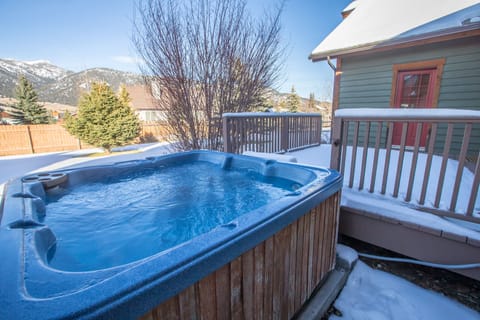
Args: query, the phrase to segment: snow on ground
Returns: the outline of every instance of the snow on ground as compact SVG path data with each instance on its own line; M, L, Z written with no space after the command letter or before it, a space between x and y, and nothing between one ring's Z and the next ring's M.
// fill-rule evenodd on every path
M431 291L426 290L416 286L405 280L387 273L370 268L360 261L357 261L346 285L335 303L335 307L343 313L342 317L332 315L330 319L334 320L363 319L373 320L396 319L406 320L413 319L461 319L465 320L480 319L480 314L456 302ZM33 171L42 171L88 165L99 165L144 158L148 156L157 156L170 152L169 147L161 144L131 147L127 149L137 149L140 153L107 156L99 158L78 157L88 151L12 157L0 157L0 168L7 169L0 172L0 183L4 183L10 175L20 176ZM361 205L367 203L372 207L383 208L388 205L390 211L399 210L394 215L403 216L416 222L423 221L428 225L443 223L459 232L467 233L471 231L448 222L444 219L430 214L422 213L406 207L398 200L384 196L380 199L373 201L374 197L381 197L367 192L358 192L345 188L342 195L342 202L346 201L350 205ZM330 146L322 145L321 147L311 148L291 153L301 163L328 167L330 159ZM357 259L356 251L346 246L338 245L338 253L351 264ZM3 185L0 184L0 197L2 192ZM366 197L371 197L366 201ZM384 214L384 210L379 210Z
M388 273L370 268L361 261L357 261L353 270L349 276L348 281L333 305L341 312L343 316L330 315L329 320L425 320L429 319L442 320L458 319L467 320L480 319L480 314L459 303L437 293L417 286L408 281Z
M406 151L403 166L398 199L392 196L395 173L397 168L398 150L392 150L389 169L387 187L385 195L380 194L381 184L385 159L385 150L380 151L374 194L364 190L357 190L360 177L360 170L363 148L359 147L356 155L354 188L348 188L350 172L349 168L351 161L351 148L347 149L346 166L344 178L344 187L342 193L342 205L365 210L381 215L397 219L401 221L419 224L428 227L433 227L446 231L466 236L470 238L480 240L480 233L474 224L453 222L435 215L416 210L411 206L417 202L414 197L419 195L426 161L425 155L420 155L418 160L412 199L410 204L403 201L406 193L412 153ZM321 146L288 153L297 159L298 163L316 166L329 167L330 159L331 145L321 145ZM450 200L457 168L457 161L449 160L445 177L445 187L439 207L445 209ZM435 190L439 175L434 173L440 172L441 158L437 156L433 159L425 206L433 207L435 196ZM465 210L473 181L473 175L469 170L464 170L458 200L459 211ZM369 188L372 170L373 149L368 149L364 188ZM479 196L476 203L480 203Z

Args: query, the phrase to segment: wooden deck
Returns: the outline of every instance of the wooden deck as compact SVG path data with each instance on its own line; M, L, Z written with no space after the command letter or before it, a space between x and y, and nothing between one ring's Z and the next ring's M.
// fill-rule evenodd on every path
M411 257L420 260L435 263L452 265L476 263L480 263L480 241L439 229L434 226L428 227L421 225L398 220L373 213L344 206L341 206L339 232L350 237ZM480 281L480 268L472 269L457 269L452 271Z
M378 203L371 209L364 210L369 206L347 204L341 207L340 233L419 260L446 265L480 264L480 233L467 228L451 227L445 224L446 218L453 218L473 224L480 225L480 216L478 212L478 192L480 176L480 161L478 145L473 133L480 122L480 112L468 110L445 110L433 111L395 109L382 112L373 109L337 111L333 129L330 167L340 170L348 181L344 186L350 193L367 194L364 202L369 202L368 194L398 200L400 209L393 209L393 202L385 202L384 208L380 208ZM480 281L480 267L468 269L449 269ZM470 174L465 165L469 157L477 160L471 181L467 181ZM418 211L418 219L404 218L402 211ZM433 218L430 225L421 218L429 214L438 215L437 224ZM395 147L393 137L396 126L399 138ZM407 134L413 138L413 146L408 143ZM423 134L427 139L423 145L420 138ZM391 210L396 214L384 214ZM453 132L458 132L455 139Z
M393 110L386 108L380 112L376 109L338 110L333 123L331 152L328 153L329 161L314 164L331 167L340 171L345 177L340 219L340 233L399 253L410 257L428 262L450 265L480 263L480 232L448 226L447 218L455 218L480 226L478 191L480 182L480 154L478 137L480 130L480 112L469 110ZM226 150L232 152L255 151L266 152L282 152L274 148L279 140L279 129L261 127L257 133L256 126L249 126L249 135L224 129L224 141L236 141L236 149ZM480 281L480 268L451 270ZM388 200L373 210L368 208L368 204L382 198ZM356 194L357 202L353 205L345 196L347 192ZM309 147L312 140L307 139L295 148ZM475 159L471 173L467 166L468 159ZM402 210L408 211L409 219L404 219ZM256 118L254 113L240 117ZM294 129L294 134L305 134L300 130ZM423 136L427 136L426 141L421 141ZM297 157L298 162L303 162L301 158ZM394 209L395 202L400 205ZM307 125L304 130L310 130ZM397 139L392 138L396 133ZM324 156L319 153L318 158Z

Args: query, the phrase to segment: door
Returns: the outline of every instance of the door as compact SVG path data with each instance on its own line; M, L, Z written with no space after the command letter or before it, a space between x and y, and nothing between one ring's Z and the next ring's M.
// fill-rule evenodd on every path
M394 100L394 107L399 108L433 108L433 101L435 85L435 81L437 74L437 69L425 69L423 70L417 70L399 71L397 75L396 92ZM408 125L406 144L408 146L413 146L417 129L417 124L413 123ZM397 123L394 125L392 145L400 145L402 130L402 123ZM420 146L425 147L428 129L424 124L420 138Z

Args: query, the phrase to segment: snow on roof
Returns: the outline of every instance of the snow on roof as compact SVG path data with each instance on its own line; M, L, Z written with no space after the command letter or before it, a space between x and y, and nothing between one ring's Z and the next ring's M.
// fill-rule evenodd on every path
M335 117L343 117L361 119L369 118L376 119L384 118L386 117L400 119L430 119L433 117L439 119L445 118L450 120L457 119L480 119L480 111L476 110L469 110L441 108L435 108L433 113L431 108L418 108L414 109L408 108L362 108L360 113L357 108L343 108L335 111Z
M314 61L324 59L328 56L335 56L346 52L367 50L375 46L405 42L427 36L448 34L452 32L480 29L480 1L475 0L371 0L356 0L354 9L347 18L342 21L313 51L309 57Z

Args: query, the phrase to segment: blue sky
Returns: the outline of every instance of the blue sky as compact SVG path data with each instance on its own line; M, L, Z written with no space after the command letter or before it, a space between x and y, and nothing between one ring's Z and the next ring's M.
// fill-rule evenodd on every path
M105 67L128 71L139 72L135 60L135 50L131 41L135 0L0 0L0 58L11 58L19 60L47 60L66 69L77 71L94 67ZM341 22L341 11L351 0L287 0L282 17L282 33L284 42L288 47L283 80L277 89L283 92L289 92L293 84L300 95L306 97L313 92L317 98L325 98L331 95L333 73L326 62L313 63L307 58L310 53L326 35ZM260 12L276 0L248 0L252 12Z

